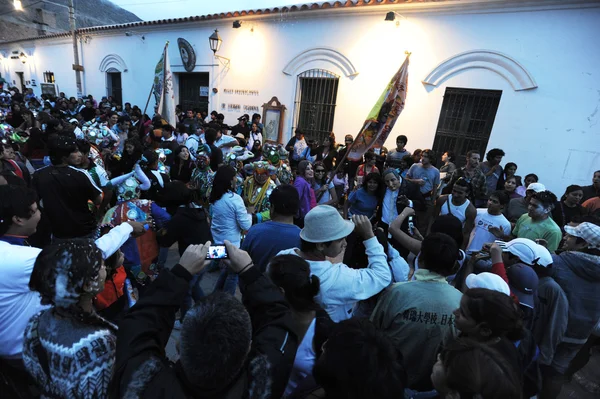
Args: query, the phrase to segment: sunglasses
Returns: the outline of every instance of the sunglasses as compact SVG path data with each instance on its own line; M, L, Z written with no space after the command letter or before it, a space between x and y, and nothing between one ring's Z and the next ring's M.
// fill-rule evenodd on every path
M325 170L321 169L317 170L315 170L315 173L325 173Z

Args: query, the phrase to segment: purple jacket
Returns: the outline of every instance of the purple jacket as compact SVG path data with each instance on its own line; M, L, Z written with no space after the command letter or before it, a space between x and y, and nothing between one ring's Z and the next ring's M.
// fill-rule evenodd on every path
M293 184L298 192L300 200L299 209L299 217L302 218L311 210L311 188L309 183L301 176L297 176Z

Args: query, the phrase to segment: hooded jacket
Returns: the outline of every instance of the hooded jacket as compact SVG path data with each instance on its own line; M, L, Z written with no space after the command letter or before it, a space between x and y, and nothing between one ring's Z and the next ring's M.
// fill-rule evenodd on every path
M563 342L574 343L585 343L595 325L600 318L600 257L582 252L569 251L553 256L553 265L549 270L550 275L563 289L568 299L569 306L568 323Z

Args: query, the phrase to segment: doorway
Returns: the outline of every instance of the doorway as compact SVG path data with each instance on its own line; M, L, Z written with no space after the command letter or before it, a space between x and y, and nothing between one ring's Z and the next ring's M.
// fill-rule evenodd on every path
M208 113L209 103L209 99L208 95L209 89L209 72L203 72L201 73L179 73L179 104L183 112L189 109L198 109L199 111Z
M21 93L25 93L26 89L24 83L24 72L15 72L18 78L18 82L15 83L18 87L21 92Z
M112 72L108 71L107 74L107 96L112 96L114 101L118 103L116 104L122 105L122 93L121 72Z

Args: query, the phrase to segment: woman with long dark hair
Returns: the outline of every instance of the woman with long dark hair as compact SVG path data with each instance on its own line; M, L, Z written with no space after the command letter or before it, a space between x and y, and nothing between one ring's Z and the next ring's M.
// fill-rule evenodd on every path
M252 225L252 215L248 213L243 201L242 197L235 192L237 184L237 173L236 169L228 165L224 165L218 169L215 175L212 189L209 200L210 204L210 214L212 219L211 230L215 245L223 245L225 240L227 240L237 247L240 247L242 232L249 230ZM237 275L229 273L227 270L223 270L217 282L216 288L221 289L229 293L234 294L237 286Z
M515 175L507 177L504 183L504 192L508 195L510 199L518 198L522 198L522 196L516 192L517 186L517 179Z
M31 318L25 331L24 337L23 356L25 367L41 389L44 397L95 398L108 398L108 385L112 376L115 359L116 335L116 326L99 316L93 307L93 299L104 287L107 272L102 257L102 253L91 239L74 239L45 247L37 257L31 276L29 285L31 290L39 292L41 296L41 303L50 307Z
M580 204L583 197L583 188L578 185L569 185L566 189L564 194L556 204L551 214L552 218L560 228L564 236L565 232L563 227L571 222L578 219L587 214L586 209Z
M357 171L356 178L357 180L356 185L361 186L365 177L369 174L374 173L380 173L380 172L376 165L376 154L372 152L366 152L364 156L365 163L359 166Z
M298 164L296 177L293 184L299 195L300 201L298 225L303 228L303 221L304 217L310 210L316 206L316 197L312 185L314 178L314 173L313 166L308 160L303 160Z
M514 177L516 182L517 187L521 187L523 185L521 177L516 175L516 172L518 168L517 164L513 162L509 162L503 167L503 172L498 181L497 188L499 190L505 189L504 184L506 180L510 177Z
M317 152L317 156L316 161L322 161L325 165L327 170L333 170L337 156L335 141L335 136L332 131L328 136L324 138L322 146L318 147Z
M327 184L328 180L328 170L323 161L316 161L313 166L314 168L314 181L312 186L315 192L316 201L318 205L330 205L334 206L337 204L338 200L336 191L332 181Z
M525 176L523 185L518 185L516 191L519 194L523 197L527 196L526 195L526 190L528 186L532 183L536 183L539 181L539 177L535 174L534 173L530 173Z
M171 180L177 180L186 183L190 181L192 172L194 165L191 159L189 149L185 146L181 145L175 150L174 155L174 159L173 164L170 169Z
M122 175L128 173L133 170L136 163L141 159L143 151L143 147L139 139L135 138L130 138L125 141L124 146L124 150L120 159L114 163L114 166L111 171L113 176L114 177Z
M365 178L361 187L350 194L344 208L344 215L346 219L351 217L353 215L364 215L371 219L376 214L377 208L381 203L385 189L385 185L383 179L379 173L369 173Z

